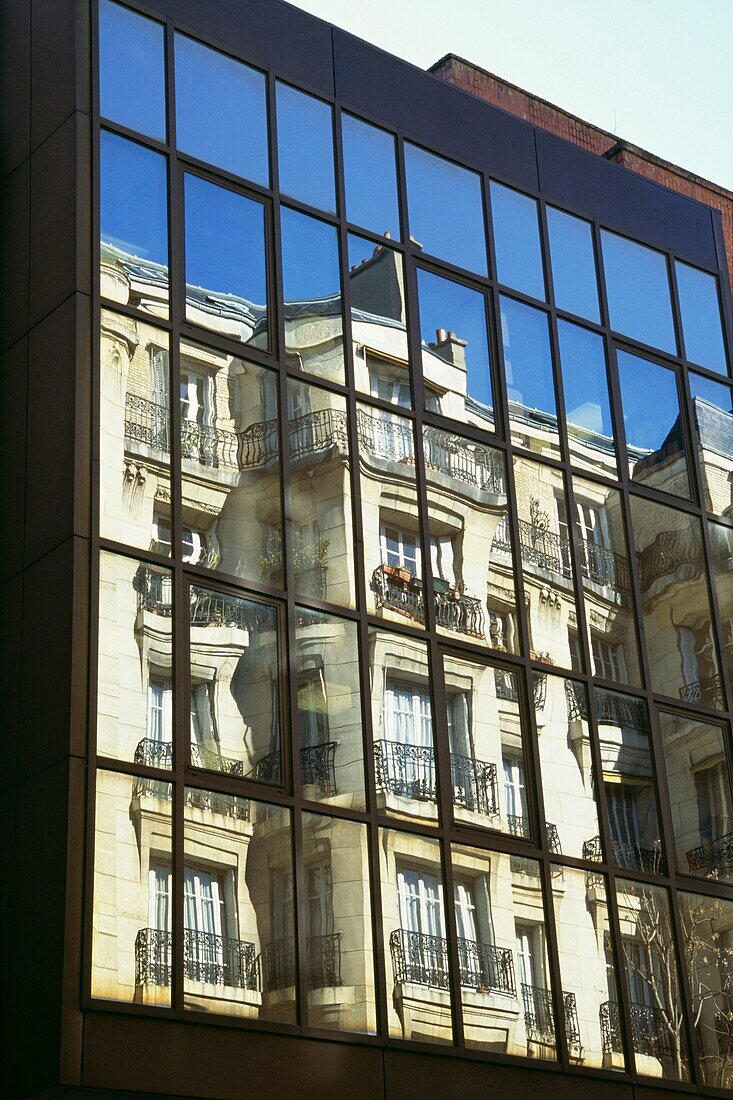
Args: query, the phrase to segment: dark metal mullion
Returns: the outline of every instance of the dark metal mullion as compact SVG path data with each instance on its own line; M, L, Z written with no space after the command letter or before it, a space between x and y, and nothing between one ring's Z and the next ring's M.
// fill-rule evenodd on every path
M339 227L345 365L347 383L351 392L346 397L352 508L354 566L356 607L362 609L354 625L357 633L362 731L362 754L366 809L369 813L366 829L371 901L371 919L377 1023L377 1034L387 1037L389 1033L387 1002L386 962L381 897L379 855L380 850L374 761L371 704L371 671L369 659L369 625L365 612L367 606L360 468L351 322L351 302L348 255L348 231L343 220ZM337 104L334 115L337 204L345 214L345 192L343 170L343 151L340 108Z

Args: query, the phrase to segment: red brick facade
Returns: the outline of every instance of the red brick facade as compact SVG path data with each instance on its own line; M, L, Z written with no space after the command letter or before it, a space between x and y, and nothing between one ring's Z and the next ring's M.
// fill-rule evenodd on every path
M619 139L614 135L575 116L568 112L517 87L461 58L448 54L430 68L434 75L447 82L589 151L612 161L662 185L721 211L730 281L733 287L733 192L699 177L644 150Z

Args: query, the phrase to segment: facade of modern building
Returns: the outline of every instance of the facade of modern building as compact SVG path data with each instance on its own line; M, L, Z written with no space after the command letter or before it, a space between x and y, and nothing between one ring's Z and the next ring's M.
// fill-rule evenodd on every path
M8 524L3 556L6 709L4 829L15 841L6 871L4 961L14 1010L6 1034L13 1095L336 1096L461 1095L534 1088L547 1097L723 1096L733 1090L733 806L730 727L733 680L733 427L730 296L720 213L617 168L276 0L194 5L178 0L69 0L53 5L8 4L9 71L20 105L8 121L3 377L19 414L2 441Z

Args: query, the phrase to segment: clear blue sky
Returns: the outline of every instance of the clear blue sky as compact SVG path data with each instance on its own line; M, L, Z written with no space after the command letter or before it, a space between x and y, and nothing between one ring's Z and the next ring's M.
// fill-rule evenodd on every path
M733 190L733 0L453 0L439 5L438 0L290 0L297 6L425 69L449 51L466 58L513 83L706 178Z

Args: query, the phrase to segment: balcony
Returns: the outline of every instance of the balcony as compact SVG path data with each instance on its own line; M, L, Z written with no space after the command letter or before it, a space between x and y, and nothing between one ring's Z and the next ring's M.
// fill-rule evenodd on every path
M711 874L715 872L724 872L728 875L733 867L733 832L728 832L724 836L702 844L686 853L688 868L691 873Z
M137 744L134 755L134 763L150 767L170 769L172 765L172 743L168 741L161 741L150 738L144 738Z
M511 673L504 669L495 668L494 673L497 699L505 701L518 702L519 696L518 677L516 673ZM533 673L533 703L536 710L543 709L546 699L547 673Z
M242 438L241 434L184 419L181 423L181 451L182 457L212 468L224 468L237 470L242 468ZM135 450L138 444L167 453L169 449L169 408L128 392L125 403L125 443L128 450Z
M135 450L137 445L141 444L151 449L168 453L170 449L169 416L168 407L128 392L125 401L125 413L124 432L126 449Z
M613 864L618 867L654 874L661 874L664 870L660 844L658 841L653 849L648 849L634 844L612 840L611 844ZM596 836L583 843L582 858L594 862L602 862L602 848L600 836Z
M381 564L372 573L371 588L375 595L376 608L387 608L419 623L425 623L424 583L422 578L416 577L407 568ZM484 610L479 598L466 595L440 578L433 579L433 604L437 627L473 638L484 639Z
M631 1036L634 1053L660 1059L671 1056L672 1051L671 1034L661 1010L643 1005L631 1003L629 1007L631 1023ZM616 1001L607 1001L600 1006L599 1015L601 1030L603 1054L623 1053L620 1020L620 1008Z
M240 820L250 822L250 800L238 796L214 792L199 788L187 787L185 791L185 805ZM135 754L135 762L146 766L157 767L170 767L172 745L145 738L138 744ZM146 796L168 800L172 800L172 784L167 780L144 776L135 776L133 785L132 798ZM159 751L163 746L166 751Z
M724 709L722 681L719 675L714 675L684 686L679 689L679 696L681 700L706 706L712 709Z
M167 618L172 617L173 607L173 586L172 577L170 573L152 569L140 564L133 580L133 587L138 595L138 612L148 612Z
M510 835L526 838L531 838L531 828L529 818L522 816L508 814L507 819L508 831ZM545 834L547 847L552 854L562 854L561 844L557 827L554 823L545 822Z
M505 494L505 483L503 466L495 451L490 448L475 444L468 444L465 440L455 437L444 431L428 426L423 431L423 447L425 463L428 470L428 479L430 469L437 470L454 480L478 489L485 493L501 496Z
M556 1038L554 1011L551 990L523 983L521 989L525 1026L528 1040L546 1045L554 1045ZM577 1010L576 997L574 993L562 992L565 1032L570 1054L577 1058L582 1056L582 1048Z
M451 772L453 791L453 803L467 810L488 816L495 815L499 812L497 769L495 764L476 760L472 758L451 753Z
M605 691L597 688L594 696L598 723L611 725L646 733L648 728L645 704L642 700ZM565 680L565 689L569 721L580 720L588 721L588 705L585 687L575 681Z
M481 602L478 598L467 596L458 592L458 590L449 588L443 592L437 589L438 581L433 581L434 591L433 597L436 623L436 627L484 640L484 614Z
M581 570L583 577L597 584L623 595L630 595L632 590L629 564L627 559L608 548L600 546L588 539L579 540L579 545L581 557Z
M216 750L195 744L191 744L190 749L192 766L208 770L241 777L245 774L243 761L223 756Z
M656 581L663 577L673 577L681 567L686 566L691 570L689 577L699 575L704 557L700 537L693 529L687 532L675 531L663 532L656 536L652 543L638 554L638 558L640 585L642 593L648 592Z
M572 579L571 549L570 540L529 521L518 520L521 560L524 565L533 566L567 580ZM587 539L578 539L582 574L584 578L610 589L619 594L631 594L630 569L626 558ZM492 544L492 552L511 554L511 535L508 517L504 516L497 526Z
M329 742L320 745L306 746L300 749L300 777L302 785L314 785L318 788L320 797L331 797L337 793L335 773L335 753L339 742ZM254 778L268 782L281 783L282 779L281 756L279 750L268 754L257 763L254 774Z
M308 990L339 987L343 984L341 976L341 932L328 935L311 937L306 940L306 965ZM264 988L267 993L292 987L296 984L297 970L295 954L295 942L293 937L285 937L273 941L264 948L262 959Z
M253 943L223 937L186 928L184 935L184 975L188 981L254 991L260 988L259 966ZM143 928L138 931L135 943L136 985L171 986L172 936L170 932L149 928Z
M436 802L437 788L434 753L432 746L420 746L393 741L379 740L374 743L375 778L377 790L383 793L422 802ZM450 754L454 804L474 812L490 816L499 813L497 770L495 764L456 754Z
M395 983L413 983L448 990L450 986L448 949L448 941L444 938L397 928L390 935L390 947ZM458 938L458 949L461 986L483 991L489 991L512 997L517 996L512 950Z

